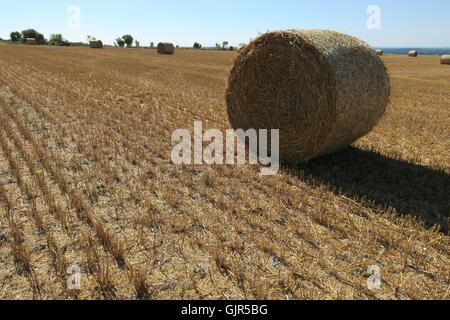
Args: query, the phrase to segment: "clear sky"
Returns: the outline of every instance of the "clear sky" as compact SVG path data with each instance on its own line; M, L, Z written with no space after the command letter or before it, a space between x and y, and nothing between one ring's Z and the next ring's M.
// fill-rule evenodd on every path
M27 28L35 28L48 38L51 33L61 33L69 41L86 41L86 36L91 35L111 45L116 37L129 33L139 40L143 46L152 42L169 41L182 46L191 46L196 41L205 46L212 46L216 43L226 40L234 45L247 42L264 31L294 28L306 29L313 28L336 30L356 36L377 47L450 47L450 0L277 0L103 0L46 0L32 1L0 0L0 38L8 39L11 31L20 31ZM80 7L79 21L76 11L67 9L73 5ZM367 11L373 4L379 8L380 15L375 11Z

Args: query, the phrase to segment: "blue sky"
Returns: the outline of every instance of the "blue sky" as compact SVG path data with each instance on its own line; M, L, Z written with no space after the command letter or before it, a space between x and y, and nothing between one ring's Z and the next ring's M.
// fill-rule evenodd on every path
M263 31L295 28L315 28L335 30L357 36L374 46L387 47L450 47L450 0L317 0L163 0L48 0L32 1L0 0L0 38L8 38L11 31L20 31L26 28L35 28L48 38L51 33L62 33L65 38L71 41L86 41L86 35L92 35L111 45L116 37L130 33L145 46L151 42L170 41L183 46L191 46L196 41L208 47L227 39L233 45L247 42ZM370 16L366 11L370 5L377 5L381 11L381 29L369 29L366 24ZM80 8L80 29L68 28L67 21L71 16L66 9L73 4Z

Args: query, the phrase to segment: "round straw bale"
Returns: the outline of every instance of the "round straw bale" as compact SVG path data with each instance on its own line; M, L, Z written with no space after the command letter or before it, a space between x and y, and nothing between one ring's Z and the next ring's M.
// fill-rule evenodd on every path
M28 45L36 45L37 43L35 38L26 38L25 43Z
M385 112L390 94L390 80L383 62L371 47L356 38L333 31L321 30L289 30L266 33L260 36L243 49L237 57L229 78L226 96L229 120L234 129L280 129L280 158L291 163L307 162L312 159L338 151L351 145L354 141L370 132Z
M449 64L450 66L450 55L443 55L441 58L441 64Z
M158 42L157 50L158 54L174 54L175 48L173 44L172 43L160 42L159 44Z
M418 55L418 51L416 50L410 50L408 54L409 57L417 57Z
M380 56L384 55L384 50L376 50L376 54Z
M90 48L96 48L101 49L103 48L103 44L101 40L93 40L95 41L90 41Z

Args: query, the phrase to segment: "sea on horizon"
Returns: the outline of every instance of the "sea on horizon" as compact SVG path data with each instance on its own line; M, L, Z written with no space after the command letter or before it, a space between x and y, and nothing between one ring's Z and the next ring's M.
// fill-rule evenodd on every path
M450 47L448 48L398 48L394 48L390 47L390 48L377 47L373 49L383 49L385 54L407 54L411 50L417 50L419 53L419 55L430 55L439 56L443 55L450 54Z

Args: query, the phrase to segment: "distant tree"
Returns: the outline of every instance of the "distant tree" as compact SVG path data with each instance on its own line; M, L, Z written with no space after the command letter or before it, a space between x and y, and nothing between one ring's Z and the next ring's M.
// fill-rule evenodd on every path
M14 43L16 43L21 42L22 38L22 34L20 32L14 31L16 32L11 32L10 37L11 41Z
M128 47L132 47L132 46L134 39L131 35L127 34L122 37L123 40L127 46Z
M36 39L38 32L34 29L26 29L28 30L23 30L22 32L22 36L24 39L28 38L32 38Z
M229 44L229 42L227 41L223 41L222 44L222 49L225 50L226 50Z
M71 46L78 46L83 47L87 46L85 42L68 42L68 45Z
M95 41L98 40L94 37L89 35L88 34L87 39L88 45L91 41Z
M123 48L125 46L125 42L122 38L118 38L116 39L116 43L119 47Z
M194 49L201 49L202 47L202 45L200 43L196 42L195 42L193 46Z
M154 46L154 42L151 42L150 44L150 48L154 49L152 48L156 47Z
M135 40L135 46L136 48L140 48L140 41L139 40Z
M62 34L51 34L50 37L49 42L53 41L54 42L61 42L63 39Z
M69 42L63 38L61 34L53 34L50 36L50 40L48 42L49 45L60 46L68 46L69 44Z
M47 44L47 40L45 38L42 34L38 33L37 38L36 37L37 44Z
M23 42L28 38L34 38L38 44L45 44L46 42L46 40L42 34L38 32L34 29L28 29L22 31L22 42Z

